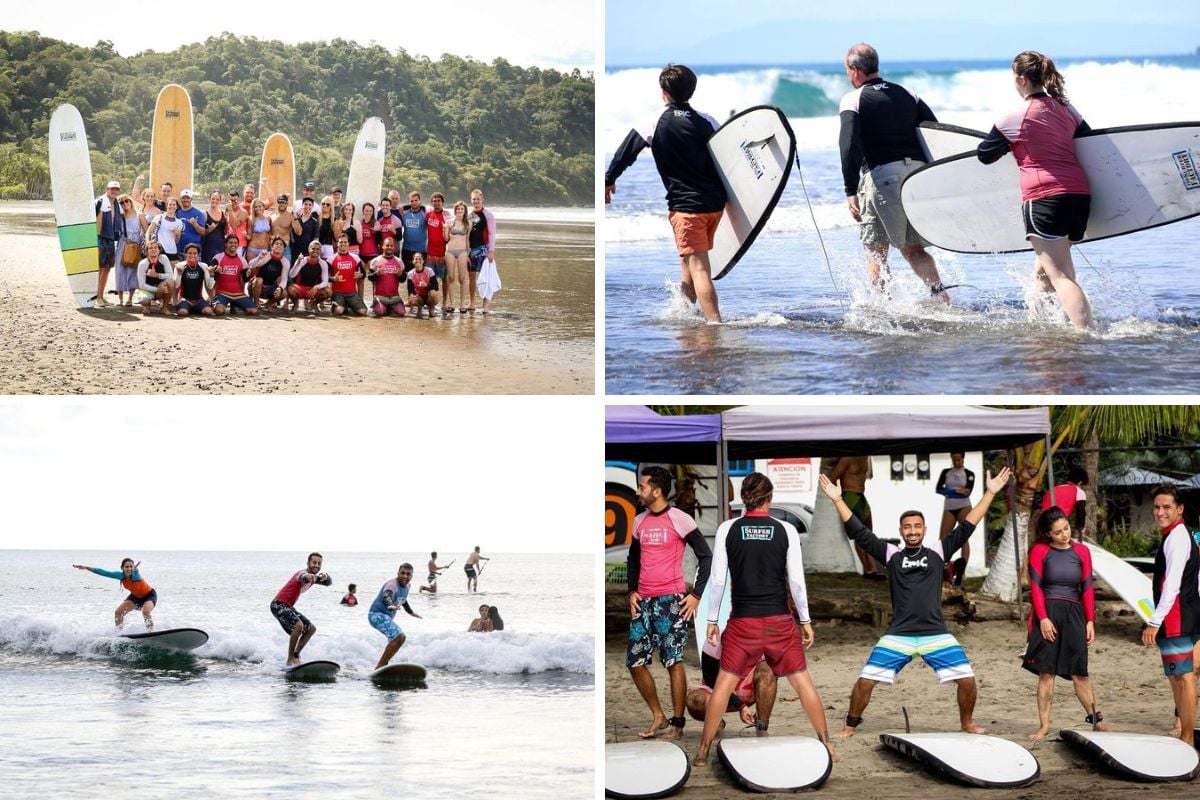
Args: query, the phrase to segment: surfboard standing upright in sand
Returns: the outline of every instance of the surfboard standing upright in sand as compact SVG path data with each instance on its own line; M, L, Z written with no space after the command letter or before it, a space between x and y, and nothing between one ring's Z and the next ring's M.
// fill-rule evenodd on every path
M171 183L176 197L181 190L193 188L194 141L192 105L187 90L178 84L167 84L159 93L156 104L152 131L149 185L157 193L163 183Z
M95 200L89 151L82 117L75 105L63 104L55 109L50 119L48 149L52 191L57 230L69 285L80 308L90 307L96 293L98 266L98 255Z
M377 117L370 117L363 123L357 136L351 158L351 164L343 201L355 204L356 215L361 216L362 203L369 202L377 208L382 194L383 177L386 142L386 131L383 121Z
M270 135L265 143L262 156L258 197L276 197L286 192L291 202L295 202L295 163L293 147L289 137L285 133L277 132Z

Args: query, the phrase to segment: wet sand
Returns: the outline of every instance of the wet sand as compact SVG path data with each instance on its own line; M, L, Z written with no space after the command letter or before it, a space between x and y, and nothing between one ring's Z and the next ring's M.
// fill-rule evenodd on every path
M1028 746L1040 762L1041 778L1027 788L985 791L988 798L1073 798L1186 797L1195 795L1195 784L1140 784L1119 779L1079 752L1055 740L1060 727L1085 727L1084 714L1067 681L1057 681L1050 736L1038 743L1029 743L1025 736L1037 728L1036 677L1019 667L1024 645L1024 626L1014 620L949 625L971 658L980 688L974 719L991 733ZM840 759L817 796L835 798L917 797L958 798L969 792L966 786L944 780L880 745L878 734L905 730L901 706L907 708L913 732L952 731L958 727L954 685L938 686L934 674L918 660L904 669L895 686L878 685L856 736L834 742ZM1130 615L1107 620L1098 613L1098 638L1091 650L1089 666L1100 709L1115 730L1152 734L1165 733L1172 721L1173 705L1156 649L1143 647L1137 640L1141 625ZM810 671L823 701L831 734L842 729L851 688L881 630L868 624L817 620L814 647L808 651ZM605 742L633 741L651 718L624 665L625 632L609 623L605 647ZM674 797L696 800L749 796L721 766L714 747L708 767L694 767L686 786ZM812 735L812 729L798 702L791 687L782 683L770 726L771 735ZM690 758L696 755L702 725L688 717L682 744ZM651 669L661 702L669 709L669 685L665 670L656 663ZM687 652L688 686L699 682L700 673L693 640ZM726 735L735 735L743 728L736 714L727 714Z
M495 313L428 319L354 319L275 312L255 318L193 319L141 315L140 307L118 311L79 311L64 279L57 239L44 233L6 230L0 240L0 341L0 392L11 394L291 393L296 394L591 394L594 390L594 362L592 270L571 265L562 272L586 273L585 277L568 277L549 287L555 298L548 302L544 265L520 263L514 253L507 276L503 259L498 259L506 285L495 301ZM590 267L594 241L591 227L581 226L587 247L572 259ZM561 304L574 310L572 324L563 329Z

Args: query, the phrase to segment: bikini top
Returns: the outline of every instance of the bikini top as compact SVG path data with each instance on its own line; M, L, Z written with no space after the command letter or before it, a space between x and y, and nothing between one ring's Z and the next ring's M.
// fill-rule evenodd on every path
M269 219L263 218L255 221L253 228L253 233L267 233L271 228L271 223Z

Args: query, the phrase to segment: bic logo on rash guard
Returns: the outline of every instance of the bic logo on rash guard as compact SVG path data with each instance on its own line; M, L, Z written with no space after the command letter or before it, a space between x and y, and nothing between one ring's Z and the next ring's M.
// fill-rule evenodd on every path
M775 529L771 526L751 526L747 525L742 527L742 541L769 541L773 540Z

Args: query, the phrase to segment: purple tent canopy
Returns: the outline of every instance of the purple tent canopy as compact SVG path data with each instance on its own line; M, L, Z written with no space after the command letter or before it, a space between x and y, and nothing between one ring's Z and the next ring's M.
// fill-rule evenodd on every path
M718 459L718 446L721 436L721 417L715 414L706 415L663 416L642 405L608 405L606 409L606 459L628 461L636 463L653 462L716 464Z

